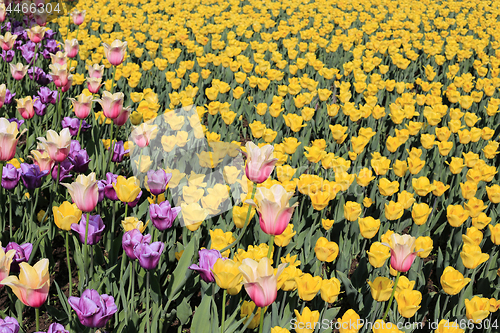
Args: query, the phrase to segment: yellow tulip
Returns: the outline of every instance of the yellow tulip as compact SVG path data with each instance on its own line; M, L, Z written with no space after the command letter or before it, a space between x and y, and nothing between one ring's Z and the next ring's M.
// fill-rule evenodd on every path
M339 280L337 278L333 277L331 279L327 280L323 280L321 286L320 290L321 292L321 297L325 302L330 303L334 303L337 299L337 298L340 293L341 284Z
M293 229L293 224L290 223L282 234L275 236L274 242L277 246L281 247L285 247L286 246L290 243L291 239L296 233Z
M378 233L380 226L380 220L378 219L374 219L373 217L369 216L364 218L359 218L358 222L360 231L362 236L367 239L371 239L372 238Z
M332 227L334 223L334 220L326 219L322 219L322 225L325 230L330 230Z
M225 232L224 233L222 229L217 229L213 230L209 230L210 235L211 243L210 249L222 250L222 249L236 240L234 236L233 237L232 232ZM226 258L229 254L230 250L226 250L222 255Z
M242 274L239 268L241 264L230 259L223 260L218 258L213 266L212 271L214 275L215 280L218 286L222 289L226 289L229 295L234 295L238 294L242 286L241 282L243 279Z
M311 311L308 307L304 307L301 314L297 311L299 310L294 310L297 319L292 319L292 324L295 328L294 329L296 333L313 333L317 325L316 324L319 320L320 315L319 311Z
M462 250L460 253L463 263L466 268L473 269L489 259L489 255L481 252L481 248L477 245L464 244Z
M388 278L384 277L378 277L372 282L367 280L371 290L371 294L374 300L380 302L384 302L388 300L391 296L393 288L394 282Z
M56 206L52 207L53 212L54 216L54 221L58 228L68 231L71 230L71 225L79 223L82 216L82 211L78 209L77 205L74 203L72 204L65 200L60 206Z
M335 260L339 253L339 249L338 245L334 242L332 242L328 241L325 237L320 237L316 242L314 250L318 259L318 260L322 261L331 262Z
M355 333L359 331L363 325L362 321L360 320L360 316L352 309L350 309L346 311L342 317L337 319L337 322L339 326L339 333Z
M146 224L134 217L129 216L122 220L122 225L124 229L125 232L135 229L139 230L142 234L144 232L149 222L147 220Z
M347 201L344 205L344 217L349 221L356 221L361 214L362 210L361 206L359 203L351 201Z
M465 298L466 316L469 320L475 323L480 323L483 319L487 318L490 314L489 307L490 309L490 300L487 298L482 298L475 296L470 300Z
M470 278L466 278L457 270L450 266L447 266L444 270L440 278L440 282L444 292L450 295L455 295L459 293L471 280Z
M119 200L125 203L133 202L137 197L141 190L140 185L140 181L135 177L131 177L127 179L122 176L118 176L116 183L113 183L113 188L115 189L117 196Z
M296 277L295 279L297 286L299 297L304 301L311 301L316 295L321 288L322 282L322 277L318 276L313 277L312 275L307 273L300 277Z
M426 236L427 237L421 237L416 238L415 245L415 251L417 251L417 255L421 258L427 258L432 250L433 248L433 242L431 238Z
M387 259L391 257L390 251L389 247L386 246L379 242L375 242L370 246L370 250L367 253L369 261L372 266L376 268L382 267L385 263Z
M396 299L398 306L398 311L403 317L407 318L411 318L416 312L420 308L420 304L422 300L422 295L419 291L406 289L398 293Z

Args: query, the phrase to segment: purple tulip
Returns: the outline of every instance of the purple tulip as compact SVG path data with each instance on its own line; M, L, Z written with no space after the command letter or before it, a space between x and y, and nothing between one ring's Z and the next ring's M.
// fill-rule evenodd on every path
M41 86L37 94L39 96L42 103L46 104L50 103L51 104L55 104L57 100L57 90L52 91L52 90L47 87L43 86L42 88Z
M105 181L101 180L99 180L98 183L98 190L99 194L98 198L98 202L102 202L104 199L104 195Z
M6 93L5 98L4 105L8 105L12 103L13 100L16 95L16 93L12 93L9 89L6 89Z
M127 203L129 206L130 207L132 208L136 206L141 197L143 192L141 191L140 191L136 199L132 202Z
M48 29L45 33L45 39L53 39L56 35L57 33L54 31L50 29Z
M119 141L115 143L113 152L112 161L114 162L118 162L118 163L123 161L124 155L130 152L130 150L125 150L123 141Z
M58 43L54 40L48 40L45 45L44 47L45 49L44 51L55 54L60 50ZM45 36L47 36L47 32L46 31ZM49 57L50 59L50 56Z
M89 220L87 242L88 245L93 245L97 244L102 237L103 232L105 228L102 218L98 215L90 215ZM85 245L85 238L87 221L85 213L78 224L72 224L71 227L72 230L78 233L80 241Z
M180 207L174 207L172 208L169 201L165 200L159 204L151 204L149 207L150 216L153 224L156 228L162 231L172 227L174 221L181 209Z
M10 190L14 189L17 185L20 179L21 173L20 169L18 169L11 164L6 164L3 168L2 176L1 181L1 186L6 189Z
M38 96L34 96L33 99L34 100L33 105L34 110L36 115L40 116L44 116L45 115L47 106L44 104L42 102Z
M71 144L70 151L68 158L70 159L74 166L74 171L78 173L83 173L87 171L89 162L91 161L86 150L80 148L80 144L76 140L72 140ZM72 142L76 142L75 144Z
M106 180L101 180L104 186L104 196L109 199L113 201L117 201L119 200L117 196L116 192L113 186L114 183L115 185L118 177L118 175L117 175L110 172L106 173Z
M18 333L20 328L19 324L15 318L10 317L6 316L4 320L0 318L0 332L3 333Z
M81 324L87 327L94 328L101 328L105 326L113 314L117 312L117 307L113 297L105 294L101 295L95 290L91 289L87 289L82 294L80 298L76 297L69 297L68 302L75 312L76 312Z
M52 323L49 327L47 333L69 333L69 331L64 328L64 326L58 323Z
M14 50L10 50L6 51L4 49L1 55L4 61L8 63L12 62L12 59L13 61L15 55L15 51Z
M134 254L139 261L140 266L147 270L151 270L156 268L158 264L161 255L164 249L164 242L155 242L150 244L148 243L140 243L133 247Z
M39 166L31 164L21 163L21 178L25 187L29 190L33 190L40 187L42 184L42 178L48 174L49 170L41 171Z
M15 250L16 252L13 259L11 266L11 272L18 273L20 270L19 264L22 262L28 262L31 254L32 253L33 245L30 243L25 243L21 245L16 244L18 243L12 242L11 242L7 244L8 245L4 248L4 252L6 252L10 250Z
M72 177L70 173L74 167L73 163L72 162L69 158L67 158L62 162L54 165L54 166L51 173L52 179L57 180L58 170L60 167L59 181L61 181L67 178L68 178Z
M203 250L199 250L199 265L193 264L188 268L199 272L201 278L206 282L214 282L215 280L213 274L211 270L218 258L224 260L228 258L223 258L219 251L214 249L210 250L206 249L201 249Z
M172 177L172 174L167 174L164 169L160 169L155 171L151 170L147 171L147 182L149 189L152 194L156 196L165 192L168 183Z
M81 120L77 118L65 117L64 117L61 123L63 128L68 128L70 132L71 136L76 136L78 133L79 128L81 122L81 132L83 132L87 131L91 127L85 120Z
M134 248L137 244L144 243L150 243L151 239L151 234L142 235L140 231L136 229L132 229L124 234L122 238L122 246L125 252L130 259L133 260L138 259L134 253Z

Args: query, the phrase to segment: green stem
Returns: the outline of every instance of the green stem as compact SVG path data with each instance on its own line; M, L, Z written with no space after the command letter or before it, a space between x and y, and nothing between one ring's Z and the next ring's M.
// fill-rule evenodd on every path
M10 236L9 240L12 241L13 237L12 230L12 195L10 191L8 192L9 198L9 236Z
M40 321L39 318L39 308L35 308L36 324L36 330L39 331L40 324L39 321Z
M129 262L129 264L128 264L130 269L129 280L129 284L127 292L127 300L129 307L130 305L130 299L131 291L133 283L133 271L132 264L135 262Z
M81 130L82 125L82 121L80 118L79 126L77 134L76 140L79 141L79 138Z
M113 66L113 70L112 79L111 87L110 91L111 89L111 94L115 93L114 92L114 84L116 73L116 66Z
M72 295L72 274L70 262L69 240L69 232L70 231L66 232L65 238L66 256L68 269L69 279L69 297L73 296Z
M113 135L114 124L112 121L110 125L111 126L110 131L110 153L108 161L104 170L103 176L105 176L110 164L111 164L112 157L114 153L114 133Z
M261 308L260 322L259 329L259 333L262 333L263 329L263 325L264 319L265 308Z
M271 254L273 250L274 246L274 242L275 236L273 235L271 235L269 242L269 247L267 257L271 259Z
M221 250L220 252L223 253L227 250L231 248L239 242L243 236L248 225L250 217L252 206L249 205L246 218L245 223L237 239L233 242ZM257 187L257 184L255 183L254 182L251 197L252 201L254 198Z
M85 243L83 246L83 257L86 262L88 262L87 259L88 248L87 244L88 236L88 231L89 219L90 213L87 213L86 221L85 236ZM88 287L89 281L88 268L86 271L86 284Z
M151 324L150 319L150 272L148 269L146 276L146 306L147 326L147 333L150 333L150 328Z
M400 278L401 272L398 271L395 281L393 289L391 296L389 300L389 302L384 315L382 319L382 321L386 322L385 321L385 319L387 316L393 300L397 286L399 278Z
M226 300L227 291L225 289L223 293L222 306L222 320L221 333L224 333L225 319Z

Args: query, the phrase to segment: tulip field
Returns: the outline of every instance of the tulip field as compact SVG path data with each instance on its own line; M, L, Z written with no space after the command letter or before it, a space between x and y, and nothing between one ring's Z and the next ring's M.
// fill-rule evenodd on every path
M500 1L319 0L183 0L0 0L0 333L219 333L373 333L500 333L500 174Z

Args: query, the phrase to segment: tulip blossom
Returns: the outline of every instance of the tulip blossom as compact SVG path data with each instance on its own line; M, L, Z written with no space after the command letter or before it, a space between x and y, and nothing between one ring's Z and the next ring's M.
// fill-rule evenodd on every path
M245 156L247 157L247 161L245 170L247 178L253 182L259 184L263 182L268 179L278 161L277 157L272 159L274 147L271 145L265 145L264 147L260 148L250 141L246 143L246 153L244 152Z
M1 283L1 281L9 276L12 267L13 259L16 254L16 250L12 249L7 250L7 253L0 245L0 287L2 287L4 283Z
M20 269L19 264L22 262L27 262L30 258L33 249L33 245L30 243L25 243L20 245L14 242L10 242L3 250L7 252L11 250L15 250L15 254L12 261L11 267L11 272L18 273Z
M100 78L95 78L89 77L91 78L86 78L87 82L87 87L89 91L93 94L94 94L98 93L100 88L102 85L102 79Z
M82 25L85 19L86 10L80 11L75 8L71 13L71 15L73 22L76 25Z
M41 42L43 39L47 28L39 26L35 26L30 29L26 29L27 34L30 40L36 44Z
M175 219L180 211L181 211L181 207L174 207L172 208L169 201L165 200L159 204L151 204L149 207L150 216L153 224L158 230L162 231L171 228Z
M124 95L121 91L113 94L107 91L104 91L100 99L94 101L99 103L102 107L104 116L108 118L113 119L117 118L122 112L124 99Z
M50 275L48 271L49 263L49 259L42 259L32 266L25 262L20 263L20 272L19 277L13 275L3 279L0 283L10 287L19 300L25 305L37 308L41 306L46 300L48 295L50 283Z
M127 42L122 42L118 40L114 40L110 45L103 43L104 51L105 56L111 65L116 66L120 65L123 61L125 57L125 53L127 45Z
M58 51L54 54L50 53L49 56L50 54L52 64L56 64L60 66L66 66L68 61L67 54L60 51ZM54 68L56 68L55 65Z
M269 189L262 187L257 188L255 197L255 201L250 199L245 201L247 203L255 207L259 214L259 220L262 230L269 235L279 235L283 233L289 223L295 207L298 206L298 202L291 206L289 206L289 199L293 196L293 192L287 192L283 186L278 184L275 184Z
M19 132L17 124L15 122L11 122L5 118L0 118L0 161L6 161L10 160L14 157L18 140L18 136Z
M4 36L0 35L0 46L3 50L7 51L12 49L16 40L18 37L19 36L15 34L11 34L11 32L7 31Z
M135 255L139 261L140 266L147 270L151 270L156 268L159 262L160 257L163 252L164 248L164 242L155 242L150 244L144 242L136 245L133 249Z
M125 232L122 238L122 246L125 252L130 259L133 260L138 259L134 252L135 246L141 243L150 243L151 239L151 234L144 235L137 229L132 229L132 230Z
M60 206L53 206L52 208L54 217L54 221L58 228L68 231L71 230L71 226L78 223L82 216L82 211L78 208L76 204L72 204L65 200Z
M118 176L116 180L112 185L114 189L119 200L126 203L133 202L141 191L140 184L139 180L135 177L126 178L122 176Z
M70 70L67 64L61 65L58 63L54 63L50 65L49 66L51 72L49 72L52 78L55 85L60 88L67 86L71 79Z
M68 58L73 58L77 56L79 49L79 44L77 39L73 39L71 40L65 40L65 44L64 49L65 47L65 53L66 53Z
M6 85L4 84L0 84L0 108L4 105L6 97L7 91Z
M10 64L11 73L13 78L18 81L24 78L28 70L29 66L25 66L21 63L14 64L10 63L9 66Z
M135 144L136 144L141 148L147 147L151 141L156 137L158 130L158 125L151 125L146 123L142 123L138 126L134 126L131 133L131 137Z
M90 215L88 223L88 230L87 227L87 216L81 216L80 223L76 224L71 224L71 230L75 231L78 235L80 240L83 244L92 245L97 244L102 237L103 231L104 233L105 226L102 219L99 215ZM87 235L87 243L85 239Z
M21 173L21 171L11 164L5 164L7 165L3 166L3 170L1 178L1 186L6 189L10 190L14 189L17 185L20 179Z
M83 94L78 95L76 99L72 98L68 98L72 103L74 112L77 118L81 119L85 119L90 113L92 105L92 96L88 96L82 93Z
M95 176L93 172L87 176L80 174L76 179L76 181L70 184L61 184L67 188L69 192L73 201L81 211L86 212L91 212L96 206L98 201L99 195L98 186Z
M218 250L213 249L209 250L206 249L199 250L199 265L194 264L190 265L189 269L197 271L202 279L207 283L216 281L213 274L212 271L213 266L218 259L225 260L227 258L223 258L221 254Z
M32 150L31 152L35 165L39 166L40 170L43 171L50 171L54 165L54 162L50 157L47 151L43 150Z
M102 78L105 66L103 65L101 65L95 64L91 66L89 65L87 66L88 72L89 77L98 79Z
M47 170L41 171L39 165L34 165L23 163L21 163L21 178L25 187L29 190L33 190L42 186L42 178L50 172Z
M113 297L105 294L101 295L95 290L91 289L87 289L82 294L80 298L72 296L68 298L68 303L76 312L81 324L87 327L94 328L101 328L105 326L113 314L117 312L117 307Z
M32 119L35 113L34 108L33 101L31 96L27 96L27 97L20 99L16 99L17 105L17 109L21 115L24 119Z
M47 130L46 138L40 137L38 139L41 143L43 149L47 151L51 159L58 163L59 163L65 160L70 152L71 136L69 129L65 127L59 134L53 130Z
M248 294L257 306L263 308L270 305L275 301L277 294L277 281L280 275L287 264L285 263L279 265L276 274L275 273L269 258L265 257L258 262L249 258L243 259L242 263L239 267L243 277L243 284Z
M409 235L400 235L395 233L391 235L390 244L384 243L383 244L389 247L391 251L391 264L392 268L399 272L407 272L411 267L417 254L418 253L414 251L416 238Z
M165 192L168 183L172 177L172 174L166 173L164 169L160 169L156 171L151 170L147 172L147 183L149 190L153 195L157 196Z

